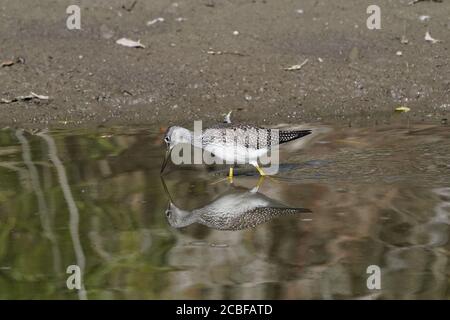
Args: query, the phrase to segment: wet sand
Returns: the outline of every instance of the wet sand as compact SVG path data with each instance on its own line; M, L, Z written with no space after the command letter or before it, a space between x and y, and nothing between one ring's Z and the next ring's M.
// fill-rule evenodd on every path
M381 30L370 30L366 28L367 7L372 1L260 1L138 1L130 11L132 1L121 0L81 1L81 30L67 30L66 25L66 9L72 1L57 1L5 0L0 7L0 62L22 58L18 64L0 67L1 99L7 100L33 92L51 97L47 102L36 99L0 105L0 127L78 127L83 126L192 124L194 120L202 119L208 122L220 121L224 114L233 109L233 120L260 124L289 123L331 123L335 125L369 125L399 122L446 124L450 107L450 69L449 62L450 28L450 1L440 3L426 1L410 6L407 1L376 1L381 8ZM126 48L114 42L123 37L141 41L147 47L143 49ZM442 42L433 44L423 40L427 31ZM412 110L406 114L395 114L394 108L405 105ZM301 63L308 60L300 70L286 71L287 67ZM431 17L424 23L418 18L423 14ZM165 19L148 26L147 22L159 18ZM402 36L408 40L407 44L401 42Z

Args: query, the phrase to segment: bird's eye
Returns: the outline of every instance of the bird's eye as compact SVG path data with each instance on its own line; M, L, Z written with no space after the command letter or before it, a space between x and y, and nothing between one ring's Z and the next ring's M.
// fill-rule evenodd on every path
M166 210L166 212L165 213L167 217L170 217L171 211L170 210Z
M164 139L164 140L167 144L170 140L168 136L167 135Z

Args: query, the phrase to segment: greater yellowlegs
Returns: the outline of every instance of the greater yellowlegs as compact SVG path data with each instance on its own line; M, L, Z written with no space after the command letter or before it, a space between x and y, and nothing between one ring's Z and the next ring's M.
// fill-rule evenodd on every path
M171 151L177 144L190 144L195 147L203 149L212 154L217 158L222 159L228 164L239 163L247 163L253 165L258 171L261 176L267 175L258 165L258 159L268 153L271 148L290 141L295 140L310 134L312 130L284 130L264 128L250 125L236 125L228 123L224 123L204 129L198 134L194 134L194 132L185 128L178 126L173 126L168 128L165 135L164 140L167 146L166 156L161 169L161 174L168 162ZM231 165L229 172L229 177L233 177L233 165Z

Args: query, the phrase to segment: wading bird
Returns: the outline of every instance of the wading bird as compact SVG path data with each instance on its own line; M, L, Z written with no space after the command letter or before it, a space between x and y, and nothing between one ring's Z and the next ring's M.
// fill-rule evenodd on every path
M311 134L312 130L284 130L264 128L248 125L234 125L230 123L225 123L202 130L198 134L185 128L178 126L169 127L165 133L164 140L167 146L166 155L161 170L161 174L164 170L170 157L171 152L176 145L181 144L188 144L206 151L228 164L241 163L247 163L253 165L258 171L261 176L267 175L258 164L258 159L268 154L269 150L274 147L279 145ZM233 165L231 165L228 177L233 178Z

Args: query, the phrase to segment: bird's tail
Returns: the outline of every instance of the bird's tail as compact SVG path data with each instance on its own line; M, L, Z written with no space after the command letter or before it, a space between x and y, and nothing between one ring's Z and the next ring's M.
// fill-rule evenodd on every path
M304 130L286 131L280 130L279 133L279 144L285 143L290 141L295 140L308 135L312 133L312 130Z

